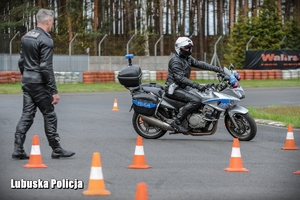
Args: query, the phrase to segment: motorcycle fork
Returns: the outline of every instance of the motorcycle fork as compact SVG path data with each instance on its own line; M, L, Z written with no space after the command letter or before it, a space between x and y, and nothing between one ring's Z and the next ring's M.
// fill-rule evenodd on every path
M236 122L233 116L235 114L230 114L229 112L225 113L229 116L235 127L235 128L239 128L239 127Z

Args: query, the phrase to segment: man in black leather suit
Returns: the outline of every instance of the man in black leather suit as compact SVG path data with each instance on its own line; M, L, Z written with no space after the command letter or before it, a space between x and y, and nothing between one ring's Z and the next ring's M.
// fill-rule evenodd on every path
M36 15L37 23L37 27L33 30L28 32L22 37L19 64L19 68L21 72L22 76L23 104L23 110L22 115L17 125L15 134L14 151L11 158L20 159L28 159L29 157L25 152L23 148L27 132L33 123L33 121L38 107L43 115L45 133L49 143L53 150L51 158L70 157L74 155L74 152L64 150L60 145L60 138L57 132L57 117L53 106L58 103L60 98L57 90L52 63L53 63L53 53L54 45L50 33L54 19L54 12L46 9L40 9Z
M175 119L171 125L175 130L177 132L185 134L189 131L183 126L182 127L182 122L188 115L191 111L196 109L200 106L201 102L201 98L190 93L187 91L191 88L195 88L202 92L205 91L206 87L190 80L191 67L195 67L200 69L218 72L222 72L222 69L218 67L209 64L195 59L191 55L192 51L193 43L191 39L186 37L179 37L176 41L175 46L175 50L169 62L168 67L168 75L166 81L166 95L170 98L186 102L187 104L180 110ZM169 94L172 93L169 89L170 85L174 83L176 84L176 88L173 93L174 94Z

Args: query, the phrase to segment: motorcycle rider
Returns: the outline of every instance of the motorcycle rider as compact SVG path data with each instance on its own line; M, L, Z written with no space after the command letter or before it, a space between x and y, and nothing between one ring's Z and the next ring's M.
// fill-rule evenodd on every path
M193 43L191 39L187 37L179 37L175 43L175 50L172 55L169 61L168 66L168 75L165 84L166 95L171 98L177 100L181 101L186 102L186 105L181 109L177 115L175 120L171 124L172 128L177 132L185 134L189 131L182 125L182 121L188 116L188 114L192 111L196 109L200 106L201 102L201 98L188 92L188 89L195 88L202 92L205 91L206 87L190 80L191 67L195 67L200 69L218 72L222 72L221 68L209 64L195 59L191 56L192 52ZM175 88L174 93L171 88L175 83Z

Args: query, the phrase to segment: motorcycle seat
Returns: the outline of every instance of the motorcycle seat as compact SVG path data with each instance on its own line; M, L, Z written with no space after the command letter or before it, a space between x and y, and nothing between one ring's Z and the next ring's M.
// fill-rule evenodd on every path
M154 87L159 88L163 90L165 89L163 85L159 83L156 83L148 82L146 83L142 83L141 86L144 87L145 86L150 87Z
M151 92L157 96L159 97L163 97L162 96L164 92L165 91L161 89L156 87L142 86L142 88L144 91L149 93L150 92Z

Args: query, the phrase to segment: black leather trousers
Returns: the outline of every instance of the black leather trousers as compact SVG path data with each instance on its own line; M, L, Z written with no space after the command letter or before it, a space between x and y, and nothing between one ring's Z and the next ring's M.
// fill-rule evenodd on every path
M201 98L198 96L194 95L190 93L186 90L181 88L177 88L172 95L167 94L168 97L187 103L182 109L180 109L178 114L177 115L177 119L180 119L178 120L183 121L188 115L191 112L196 109L201 105Z
M16 140L19 138L24 138L28 130L29 130L33 123L37 108L40 110L43 115L44 119L44 130L50 146L53 148L59 146L59 136L57 132L57 118L56 114L54 110L54 106L51 104L53 100L51 95L48 91L48 87L44 84L22 83L23 97L23 110L22 115L17 125L15 135L15 146L20 145L23 147L24 140ZM19 143L22 141L22 144Z

